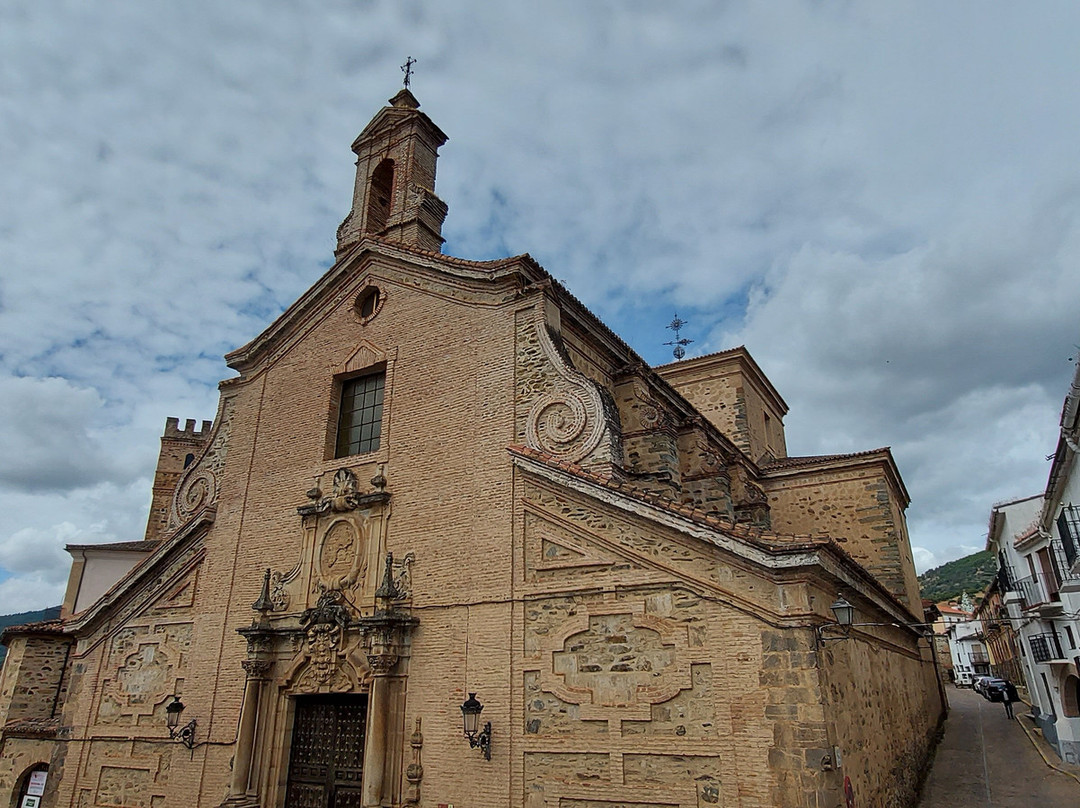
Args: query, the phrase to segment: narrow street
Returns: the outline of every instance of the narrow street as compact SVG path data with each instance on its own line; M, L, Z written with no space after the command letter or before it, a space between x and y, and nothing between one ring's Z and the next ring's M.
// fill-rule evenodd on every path
M948 688L948 696L952 708L918 808L1028 808L1033 805L1059 806L1080 805L1080 766L1062 765L1045 742L1038 739L1044 751L1056 765L1077 775L1072 776L1049 767L1024 730L1033 724L1021 715L1027 711L1027 705L1021 702L1015 705L1016 720L1006 720L1003 704L988 702L972 690Z

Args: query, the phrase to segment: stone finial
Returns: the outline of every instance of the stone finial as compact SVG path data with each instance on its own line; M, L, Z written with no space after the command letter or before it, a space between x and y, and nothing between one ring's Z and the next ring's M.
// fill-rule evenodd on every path
M394 581L393 570L393 557L392 553L388 552L385 559L385 567L384 576L380 585L375 593L375 597L380 600L387 601L391 601L399 597L399 592Z
M273 605L270 595L271 568L266 568L259 598L252 605L252 609L264 616L273 610Z

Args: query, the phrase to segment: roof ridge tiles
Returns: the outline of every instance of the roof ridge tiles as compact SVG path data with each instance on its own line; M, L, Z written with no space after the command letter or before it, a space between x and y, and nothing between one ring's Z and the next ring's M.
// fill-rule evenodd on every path
M725 349L691 357L687 359L664 363L653 367L654 371L682 365L698 360L722 356L735 353L741 350L746 350L745 343L731 348Z
M792 456L776 459L760 466L763 471L769 471L818 463L869 456L883 452L891 451L890 447L886 446L856 452L820 455Z

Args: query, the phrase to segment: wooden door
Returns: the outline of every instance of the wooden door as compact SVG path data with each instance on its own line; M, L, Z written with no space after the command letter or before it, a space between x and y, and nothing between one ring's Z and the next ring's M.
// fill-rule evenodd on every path
M286 793L286 808L361 808L363 758L367 703L366 695L298 696L291 745L288 783Z

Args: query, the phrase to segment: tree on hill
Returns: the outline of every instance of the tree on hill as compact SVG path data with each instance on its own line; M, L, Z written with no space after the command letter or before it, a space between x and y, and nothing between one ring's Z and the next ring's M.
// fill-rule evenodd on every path
M971 555L952 561L923 573L919 578L923 598L936 602L959 599L965 591L972 595L983 591L990 584L997 572L997 560L990 551L981 551Z

